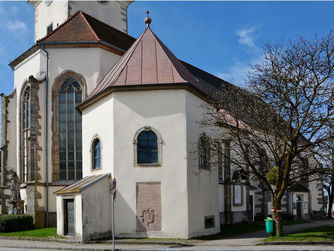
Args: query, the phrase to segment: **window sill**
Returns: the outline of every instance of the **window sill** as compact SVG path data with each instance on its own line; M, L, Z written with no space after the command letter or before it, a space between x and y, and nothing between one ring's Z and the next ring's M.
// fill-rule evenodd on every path
M161 164L159 163L154 163L152 164L135 164L134 167L140 167L138 168L144 167L142 168L149 167L161 167Z
M52 185L59 186L67 186L72 184L80 180L60 180L58 181L52 182L51 186Z
M212 170L208 167L199 167L200 170L205 170L210 171Z
M102 167L98 168L93 169L92 167L91 171L97 171L102 170Z

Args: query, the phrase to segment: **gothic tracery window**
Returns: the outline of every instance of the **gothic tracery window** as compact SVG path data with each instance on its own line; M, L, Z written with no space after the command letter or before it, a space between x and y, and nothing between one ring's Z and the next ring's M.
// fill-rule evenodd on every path
M79 83L72 78L68 78L61 86L59 92L59 170L60 180L78 180L82 178L82 137L81 133L82 129L81 115L75 110L76 106L82 102L82 89Z
M22 140L23 142L22 147L23 145L22 154L22 164L21 173L20 177L22 182L27 182L28 180L29 161L30 155L29 143L30 125L30 107L31 99L30 88L29 86L24 90L23 94L22 103Z

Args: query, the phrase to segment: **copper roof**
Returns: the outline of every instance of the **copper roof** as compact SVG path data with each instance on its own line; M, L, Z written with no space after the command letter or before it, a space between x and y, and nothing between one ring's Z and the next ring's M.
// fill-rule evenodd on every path
M203 83L192 74L182 62L178 60L175 56L161 41L152 31L149 26L148 26L143 33L115 65L101 80L97 85L95 89L91 92L86 100L92 99L111 87L126 86L160 85L183 84L188 84L203 92L207 95L216 91L216 89L209 85Z
M55 192L56 195L71 194L75 193L79 193L94 184L105 178L110 176L110 174L99 174L101 175L97 175L87 176L80 180Z
M69 41L74 42L103 41L125 51L130 47L135 40L134 38L118 30L107 24L102 22L87 14L81 11L79 11L76 13L65 22L45 37L39 40L38 42L67 42Z

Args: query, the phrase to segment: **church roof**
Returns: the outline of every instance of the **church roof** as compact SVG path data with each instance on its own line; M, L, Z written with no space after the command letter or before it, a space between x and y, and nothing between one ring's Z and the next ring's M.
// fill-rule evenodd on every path
M69 42L67 41L76 42L81 42L102 41L107 43L111 45L124 51L128 49L132 44L136 40L127 34L122 32L103 22L81 11L79 11L70 18L65 22L50 33L45 37L39 40L39 42Z
M42 39L38 40L36 44L8 64L13 68L25 59L34 53L39 49L41 44L47 45L45 47L51 46L55 47L60 46L70 46L74 47L77 46L84 47L101 46L105 49L108 49L115 53L122 55L134 43L135 39L127 34L120 31L107 24L102 22L87 14L81 11L78 11L66 21Z
M84 107L94 99L114 88L123 87L136 87L142 89L155 86L174 88L172 87L182 86L195 89L205 96L213 96L224 81L220 79L219 84L210 80L211 75L199 69L177 59L176 57L162 42L152 31L148 26L142 34L122 57L100 81L83 103L80 108Z

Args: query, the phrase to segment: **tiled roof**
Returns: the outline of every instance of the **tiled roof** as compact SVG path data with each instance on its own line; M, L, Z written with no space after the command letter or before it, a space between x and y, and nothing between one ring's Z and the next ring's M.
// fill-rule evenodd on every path
M64 43L70 43L74 47L79 43L82 48L82 43L87 43L87 47L92 45L88 44L102 44L115 50L119 55L123 55L126 50L134 43L135 39L127 34L120 31L100 21L81 11L78 11L70 18L42 39L38 40L36 44L9 63L10 67L13 68L40 48L40 43L50 44L54 45Z
M84 190L88 188L90 186L98 182L106 177L110 176L110 174L99 174L101 175L97 175L87 176L80 180L55 192L56 195L71 194L75 193L79 193Z
M52 32L45 37L39 40L38 42L46 42L44 43L53 42L85 42L102 41L107 43L124 51L128 49L136 39L116 29L109 25L104 23L85 13L81 11L79 11Z

